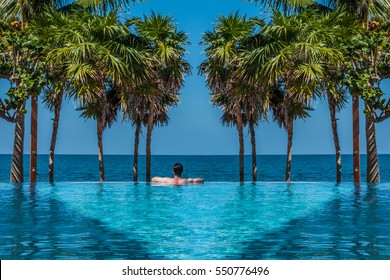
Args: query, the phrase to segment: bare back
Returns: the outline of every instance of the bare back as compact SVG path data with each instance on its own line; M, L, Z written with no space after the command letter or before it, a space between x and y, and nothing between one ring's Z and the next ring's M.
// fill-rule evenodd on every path
M166 177L156 177L152 178L152 182L169 184L180 185L186 184L189 183L202 183L205 181L201 178L182 178L175 176L174 178Z

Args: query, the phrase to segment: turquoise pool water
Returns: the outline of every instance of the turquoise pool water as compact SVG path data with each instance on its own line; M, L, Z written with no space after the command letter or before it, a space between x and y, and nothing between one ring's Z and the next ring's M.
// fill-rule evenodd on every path
M215 182L202 185L189 185L180 187L125 183L57 183L53 185L46 183L15 185L0 183L0 199L2 205L0 209L0 259L7 259L297 259L390 259L390 184L369 185L365 184L357 185L346 183L336 185L332 183L244 183L219 183Z

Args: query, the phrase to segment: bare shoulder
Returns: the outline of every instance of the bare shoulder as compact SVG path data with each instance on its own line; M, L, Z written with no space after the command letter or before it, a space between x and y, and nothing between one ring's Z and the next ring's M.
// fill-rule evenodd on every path
M152 182L160 182L162 178L163 177L153 177L152 180Z
M172 178L166 177L153 177L152 179L152 183L153 182L168 183L172 181Z
M204 183L204 179L202 178L188 178L187 181L189 183Z
M181 185L188 183L202 183L205 181L201 178L192 178L175 180L175 179L168 177L153 177L152 180L152 182L157 183L174 184Z

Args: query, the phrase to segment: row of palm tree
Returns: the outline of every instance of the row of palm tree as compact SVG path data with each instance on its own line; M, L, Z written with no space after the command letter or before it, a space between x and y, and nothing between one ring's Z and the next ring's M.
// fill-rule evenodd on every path
M137 127L136 131L138 140L141 125L147 126L147 181L150 181L151 155L151 139L153 127L157 124L165 124L168 120L167 112L168 108L178 103L179 91L184 83L184 76L190 72L190 66L184 59L185 51L184 46L189 43L186 34L178 31L172 17L153 14L142 19L134 18L124 23L119 22L116 11L111 8L127 3L108 1L100 6L89 5L87 9L78 3L56 10L55 4L35 9L36 15L31 14L28 26L22 31L39 40L39 62L44 65L40 72L41 78L46 82L33 90L43 92L46 106L54 111L53 130L49 158L49 180L54 181L54 157L61 107L64 97L77 99L82 117L95 119L97 124L99 162L101 182L105 180L103 156L103 131L116 120L120 108L123 113L123 118L129 118ZM17 98L9 94L12 108L1 107L5 117L14 122L20 119L24 120L25 113L24 106L31 94L24 94L22 102L16 103ZM11 174L11 182L23 182L23 162L14 156L12 168L17 170L17 177ZM20 132L16 124L15 149L22 160L23 154L24 130ZM22 20L24 8L20 10L2 14L4 19L14 16L19 24L24 24ZM134 180L138 180L138 167L135 159L134 164ZM134 156L138 155L138 146L135 146ZM15 109L15 115L9 116L10 110ZM10 92L19 85L12 85ZM10 56L9 61L15 59Z
M243 128L247 121L246 107L255 106L254 111L257 118L252 118L251 124L254 125L263 114L258 114L262 101L261 96L256 94L256 91L251 87L239 82L233 75L238 68L238 55L244 48L257 25L261 26L264 22L254 19L247 19L246 16L241 16L238 13L227 16L222 16L218 17L217 22L214 26L213 32L207 32L203 35L202 44L205 45L206 60L202 62L199 68L199 72L206 76L206 80L207 86L212 90L212 101L215 105L223 108L222 123L228 125L235 125L237 129L239 137L239 175L240 181L244 181L244 143ZM254 158L252 173L257 173L256 159ZM252 153L256 154L255 148L252 144ZM251 134L253 144L254 142L254 134ZM251 98L256 96L258 100Z
M388 65L388 46L379 40L377 33L384 31L388 39L388 24L379 25L378 20L385 23L389 15L389 0L361 1L323 1L319 3L310 0L282 1L263 1L259 4L274 9L272 20L266 24L264 20L233 14L218 17L212 31L204 34L201 42L205 47L206 58L199 67L199 73L206 77L206 83L210 90L212 103L223 109L222 124L237 127L239 139L239 179L244 181L244 127L248 126L251 138L252 158L252 180L257 181L256 142L255 127L263 120L268 120L270 113L279 125L286 129L288 137L285 180L289 181L291 177L292 148L294 120L307 118L316 100L327 98L336 154L336 182L341 181L341 151L338 137L336 111L345 107L348 91L356 101L361 96L365 102L368 165L367 180L371 182L379 181L379 167L377 157L374 123L390 117L390 106L380 98L379 82L390 75L388 69L379 65ZM66 98L77 100L82 117L96 119L100 175L100 180L104 181L103 131L118 119L118 112L135 127L133 179L138 181L138 145L142 126L146 126L146 181L150 181L152 130L157 125L165 125L169 121L167 110L178 103L185 76L190 73L190 66L184 58L188 38L184 32L178 32L172 17L155 14L119 23L115 9L129 6L130 1L79 1L64 7L54 1L28 3L8 0L0 0L5 9L1 13L1 30L9 29L8 36L3 36L1 46L7 67L1 67L1 76L11 81L8 104L0 102L0 117L15 123L15 139L11 178L12 183L23 181L23 153L25 105L28 98L34 98L42 91L46 106L54 112L53 131L49 157L49 180L54 181L54 157L62 101ZM368 36L374 36L369 55L362 54L367 50L361 46ZM365 80L370 63L374 66L375 77Z
M387 113L389 109L388 102L382 97L383 93L380 88L380 81L390 76L390 72L388 68L388 44L384 43L389 37L390 0L358 1L341 0L321 1L306 0L288 1L276 1L256 0L262 4L278 8L283 5L285 11L299 11L314 7L322 14L328 15L334 11L343 9L350 18L349 23L343 24L336 20L329 22L333 28L338 26L341 31L350 30L337 38L334 46L343 48L344 65L341 69L333 68L328 69L326 77L333 79L324 79L327 89L337 89L343 76L346 87L353 97L354 108L353 112L354 126L354 158L358 160L360 147L358 139L359 131L358 121L359 115L359 95L363 98L365 106L367 161L367 182L380 182L378 159L374 123L382 121L388 117ZM361 166L354 166L355 173ZM331 98L331 104L339 98ZM380 111L382 118L378 117L377 111ZM355 181L361 180L355 175ZM334 76L338 72L343 74ZM357 67L363 71L358 72ZM353 19L356 24L351 24ZM336 152L337 146L335 140Z
M148 83L154 83L155 92L151 91L146 96L150 99L142 104L146 106L148 112L146 122L147 131L146 144L146 180L148 183L151 179L151 147L152 131L156 123L164 124L168 122L167 108L176 105L179 101L178 96L178 92L184 85L184 76L190 73L190 64L183 58L186 52L184 46L189 43L186 33L177 31L172 17L168 16L165 17L152 13L151 17L145 15L143 20L135 19L128 21L128 26L134 26L136 33L140 35L146 42L154 61L151 65L152 69L155 74L153 80L149 80ZM135 136L139 140L139 134Z
M243 180L243 160L244 156L242 134L243 125L248 124L251 133L252 155L256 156L254 131L253 127L262 118L267 118L268 111L272 110L275 121L288 132L288 139L286 173L286 181L290 180L292 149L293 124L295 119L308 117L309 103L317 94L318 82L324 75L322 65L326 61L335 63L340 57L339 50L326 47L325 42L319 43L320 38L325 32L325 19L318 20L312 12L302 13L298 15L286 17L279 12L275 12L272 22L266 26L263 21L256 18L247 19L237 14L219 17L213 32L205 33L202 43L206 45L206 59L199 68L201 73L205 75L207 83L212 92L212 101L217 106L221 106L224 111L223 122L226 123L226 114L230 117L230 124L235 124L239 132L240 146L240 180ZM252 160L252 178L255 182L257 176L256 160Z
M237 14L217 18L213 31L204 33L202 42L205 46L206 59L199 68L199 72L206 76L206 83L212 93L212 102L223 110L222 123L229 125L235 125L238 131L240 150L240 182L243 178L244 152L242 134L243 127L248 123L251 134L252 152L255 156L255 140L252 127L258 120L267 118L268 112L272 112L275 120L280 126L286 128L288 135L288 141L285 180L290 181L292 150L293 126L295 119L308 117L314 100L327 96L332 125L332 129L336 153L336 181L341 182L341 154L337 130L336 111L343 108L347 101L347 90L356 96L356 90L350 86L351 75L347 72L352 56L351 47L358 36L364 32L374 17L382 20L387 19L389 14L388 3L384 1L377 1L371 6L363 1L357 7L355 2L341 1L332 1L320 4L313 1L255 1L283 11L274 10L271 22L266 25L258 18L247 19ZM367 109L367 96L360 94L366 101L366 124L371 129L366 129L368 162L367 181L372 182L379 181L379 168L377 158L374 121L375 109L381 109L383 117L387 116L385 112L389 110L389 106L378 107L380 92L375 97L371 111ZM376 47L373 57L385 56L389 49L383 50L383 43L380 53ZM256 161L253 160L252 177L255 182L257 176ZM390 75L384 69L382 76ZM364 30L360 25L364 19ZM387 65L385 58L382 64ZM379 85L374 90L379 91Z

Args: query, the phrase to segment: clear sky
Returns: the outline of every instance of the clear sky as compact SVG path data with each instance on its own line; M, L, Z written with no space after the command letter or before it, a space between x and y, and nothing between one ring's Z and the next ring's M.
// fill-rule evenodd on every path
M258 6L238 0L199 0L195 1L163 0L149 0L145 3L138 3L127 11L122 13L122 17L141 16L145 14L149 14L153 11L172 15L178 24L178 29L187 32L192 44L188 48L189 53L186 58L192 66L193 74L186 79L186 84L181 93L181 101L179 105L169 111L170 122L168 127L154 128L152 142L152 154L173 155L211 155L238 154L238 137L236 129L223 127L220 121L221 111L210 103L209 91L205 86L204 77L197 75L197 68L204 58L199 42L203 32L212 29L212 24L218 15L225 14L238 11L249 16L255 16L266 17L266 13L262 12ZM334 150L329 114L327 104L324 99L316 104L316 110L311 113L311 117L305 121L296 120L294 129L293 154L333 154ZM58 154L97 154L96 122L92 120L84 121L75 110L75 104L71 101L64 104L61 117L56 152ZM279 128L270 117L269 122L263 121L257 129L257 154L286 154L287 134L285 130ZM104 132L104 154L132 154L134 141L134 130L128 122L120 121ZM40 106L39 110L38 149L39 154L47 154L49 150L52 127L52 113ZM339 122L339 130L342 154L352 154L352 114L350 105L338 114ZM10 154L12 150L14 125L0 119L0 154ZM390 145L386 145L390 136L390 119L377 125L377 141L379 153L385 153L390 154ZM25 153L29 153L30 119L27 115L26 124ZM365 152L364 116L361 114L361 151ZM249 133L245 130L245 154L251 154ZM140 138L140 154L145 154L145 146L146 130ZM0 93L2 97L8 85L4 81L0 83ZM385 81L384 86L385 92L390 93L390 81Z

